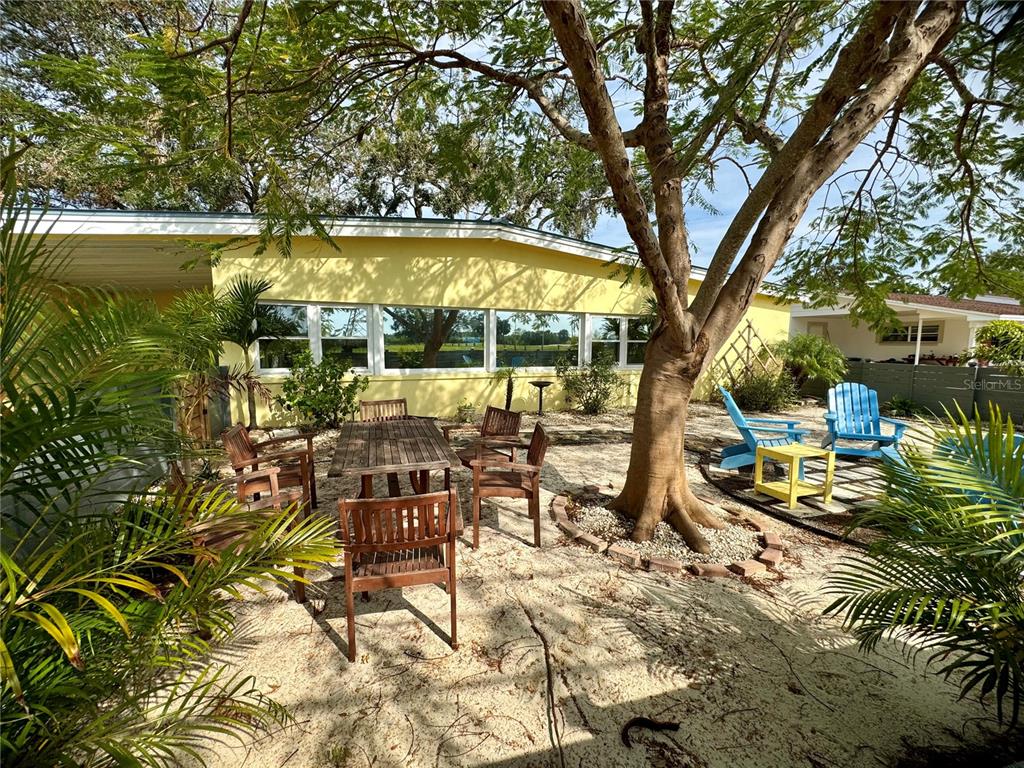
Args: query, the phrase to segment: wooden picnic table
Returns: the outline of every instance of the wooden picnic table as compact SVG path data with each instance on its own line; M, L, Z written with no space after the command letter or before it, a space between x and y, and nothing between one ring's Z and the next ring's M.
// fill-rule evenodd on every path
M388 421L364 422L347 422L342 426L328 475L330 477L359 476L361 480L361 497L368 498L373 496L373 475L408 473L417 493L429 493L429 472L436 470L444 470L444 488L450 488L450 468L460 466L460 461L433 420L413 417Z

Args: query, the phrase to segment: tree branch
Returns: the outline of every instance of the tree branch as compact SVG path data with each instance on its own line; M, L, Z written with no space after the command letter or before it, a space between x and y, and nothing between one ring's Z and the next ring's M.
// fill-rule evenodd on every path
M627 229L648 272L668 329L681 341L689 336L692 325L679 298L673 276L650 222L646 205L632 169L623 134L619 125L591 33L578 0L543 0L542 6L575 81L578 95L616 203Z
M836 99L837 91L849 93L842 102L833 102L836 107L846 106L835 125L800 157L768 203L743 257L715 299L701 332L709 335L712 348L718 345L749 305L758 286L774 265L815 192L843 163L923 69L929 56L949 40L962 12L962 4L942 0L933 0L918 17L915 7L900 6L896 16L887 15L885 2L879 5L854 39L868 45L867 54L875 50L879 55L852 59L863 65L842 73L842 81L822 89L818 98ZM916 17L912 24L903 25L901 15L908 12ZM840 69L843 54L835 67ZM904 27L898 36L894 32ZM894 38L887 42L890 32Z
M734 260L747 237L766 208L791 175L798 161L808 153L871 72L879 58L888 47L887 39L901 13L910 11L903 3L879 3L862 22L855 35L841 50L832 71L795 130L765 170L739 208L718 246L691 307L698 324L705 324L730 273Z
M253 0L244 0L235 23L232 29L227 36L214 39L196 48L170 55L171 60L197 56L216 47L222 47L233 50L241 36L246 21L251 13L253 5ZM211 11L213 6L211 2Z

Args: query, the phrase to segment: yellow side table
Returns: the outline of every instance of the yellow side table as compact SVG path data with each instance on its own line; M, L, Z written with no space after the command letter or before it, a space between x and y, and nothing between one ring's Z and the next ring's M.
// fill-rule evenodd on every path
M799 497L804 496L822 494L825 502L830 502L832 490L835 461L835 452L825 449L796 443L779 446L757 446L754 479L755 490L786 502L790 510L795 508ZM803 460L809 458L823 458L827 461L825 483L821 485L800 480ZM788 464L788 479L770 482L763 482L763 462L766 458Z

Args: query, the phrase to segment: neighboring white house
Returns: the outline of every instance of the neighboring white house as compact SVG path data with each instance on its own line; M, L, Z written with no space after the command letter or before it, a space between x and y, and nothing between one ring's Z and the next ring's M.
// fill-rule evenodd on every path
M879 334L869 329L864 321L854 326L849 316L849 300L837 306L824 308L809 308L796 303L791 310L791 334L807 332L826 337L839 347L850 359L877 362L901 362L917 364L956 364L955 360L966 350L974 346L976 330L994 320L1011 320L1024 323L1024 308L1017 300L999 296L981 296L974 299L954 300L941 296L898 294L890 294L887 304L897 313L903 328L890 333Z

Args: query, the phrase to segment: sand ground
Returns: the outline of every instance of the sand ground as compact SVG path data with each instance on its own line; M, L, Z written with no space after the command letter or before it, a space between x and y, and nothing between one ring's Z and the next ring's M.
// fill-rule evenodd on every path
M580 433L551 447L543 475L543 549L533 549L524 500L484 501L480 550L458 545L459 651L448 647L448 597L438 586L376 592L369 602L356 601L358 661L347 662L344 601L337 567L317 573L309 602L300 606L276 589L240 604L243 633L233 661L294 715L295 724L244 746L210 744L213 766L660 766L739 768L743 766L885 766L919 745L938 746L974 739L991 714L972 701L957 701L958 688L906 660L899 642L883 641L875 654L863 655L835 621L821 617L823 575L851 549L763 517L790 545L787 560L777 572L754 582L660 575L623 569L609 559L565 542L545 512L554 493L578 491L584 484L620 485L628 462L630 418L620 413L588 420L554 413L543 420L556 431ZM355 488L325 476L333 448L332 434L318 440L317 469L323 515L333 513L336 499ZM732 439L727 415L715 406L695 405L690 427L696 441ZM632 749L620 741L620 727L637 715L681 724L677 732L635 732ZM793 413L817 429L822 409L803 408ZM689 474L702 495L717 496L693 468ZM467 475L459 472L464 508L468 511Z

